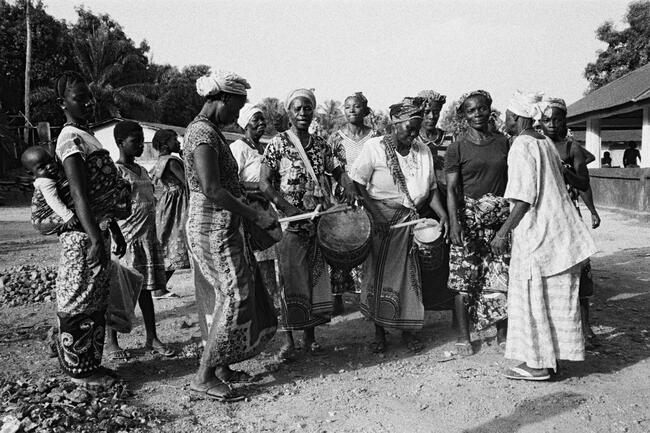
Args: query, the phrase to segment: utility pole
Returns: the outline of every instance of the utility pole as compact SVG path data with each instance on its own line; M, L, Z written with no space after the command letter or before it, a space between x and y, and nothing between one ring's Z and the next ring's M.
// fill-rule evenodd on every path
M30 120L30 90L31 68L31 47L32 43L31 20L30 18L31 0L26 0L25 4L26 20L26 47L25 68L24 91L24 105L25 129L24 140L26 144L29 144L29 126L31 125Z

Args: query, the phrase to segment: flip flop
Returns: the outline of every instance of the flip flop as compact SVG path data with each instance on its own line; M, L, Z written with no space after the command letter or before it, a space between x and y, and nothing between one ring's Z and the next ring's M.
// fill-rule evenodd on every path
M474 351L471 343L469 342L458 342L453 345L457 348L457 354L462 357L466 356L470 356L474 354ZM461 351L461 348L469 348L469 352L465 352Z
M228 403L241 401L245 399L245 395L238 394L226 384L222 383L210 383L204 386L197 386L193 384L190 385L190 392L202 397L209 398L221 402ZM223 389L224 385L227 389L227 393L210 392L216 389Z
M417 353L421 352L424 348L424 346L421 342L417 337L413 336L405 341L408 351L412 353Z
M505 353L506 349L506 342L499 342L497 346L497 351L500 353Z
M85 378L71 378L71 382L77 385L85 388L92 389L109 388L117 382L119 378L115 372L109 369L102 367L99 368L95 374L89 377Z
M277 356L280 361L283 362L293 362L297 360L298 359L298 355L295 348L291 347L282 347L279 352Z
M225 383L249 383L253 381L253 376L244 371L238 370L232 370L227 378L222 378L218 376L216 377L221 380Z
M130 360L131 356L131 354L127 351L123 349L118 349L107 352L106 355L110 361L123 361L125 362Z
M168 291L161 295L160 296L152 295L153 300L154 299L168 299L179 298L179 295L169 291Z
M302 348L307 352L313 355L323 355L324 351L322 347L317 342L313 341L313 342L307 344L306 341Z
M547 369L535 369L528 367L525 363L509 369L503 374L506 378L514 380L541 381L549 380L551 376L550 375Z
M374 341L370 344L370 348L373 354L374 353L378 354L382 353L385 353L387 348L387 344L385 340L381 340L377 341Z
M178 354L177 353L176 351L168 347L163 345L162 347L156 347L152 345L148 345L150 346L145 346L145 349L150 351L151 354L154 355L158 354L169 358L174 357Z

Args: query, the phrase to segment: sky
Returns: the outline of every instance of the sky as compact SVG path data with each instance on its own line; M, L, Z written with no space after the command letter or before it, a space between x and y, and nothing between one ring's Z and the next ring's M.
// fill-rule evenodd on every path
M232 70L247 78L251 85L249 100L254 103L269 95L284 99L290 90L301 87L315 88L317 100L340 99L362 90L372 108L381 110L424 89L432 89L446 95L450 102L468 90L485 89L491 93L496 107L503 111L513 91L542 91L551 96L563 97L569 104L582 97L588 83L583 77L584 67L606 46L595 39L595 29L606 20L621 23L629 1L611 0L517 0L327 0L245 0L225 1L203 0L43 0L49 14L71 22L76 21L75 6L81 4L95 13L107 13L121 24L126 34L138 44L145 38L151 47L150 58L157 63L168 63L180 68L189 64L209 64L215 69Z

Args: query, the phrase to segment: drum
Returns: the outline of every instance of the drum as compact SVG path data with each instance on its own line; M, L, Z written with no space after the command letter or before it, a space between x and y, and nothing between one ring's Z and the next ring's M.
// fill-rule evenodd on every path
M418 249L418 258L422 269L429 271L438 269L443 266L444 250L444 240L440 226L438 222L432 219L428 219L419 223L413 229L414 241Z
M370 250L371 222L365 210L361 208L323 215L319 219L317 229L317 238L324 258L333 267L344 269L351 269L361 264L367 257Z
M263 251L269 248L282 239L282 230L279 223L273 228L269 230L262 229L253 222L244 218L243 222L245 230L248 235L249 242L253 251ZM266 203L256 200L250 200L248 205L258 210L262 210L277 218L277 213L273 207Z

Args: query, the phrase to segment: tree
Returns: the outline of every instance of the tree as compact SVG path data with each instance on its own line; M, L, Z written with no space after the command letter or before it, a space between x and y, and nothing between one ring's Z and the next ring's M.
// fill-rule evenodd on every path
M187 126L202 108L204 101L202 97L197 94L195 83L197 78L210 73L210 67L206 65L191 65L184 67L181 72L176 68L169 65L151 65L151 72L156 74L150 78L157 87L160 95L158 100L161 110L161 114L160 121L167 124L179 126Z
M266 97L257 104L261 109L264 115L267 125L265 135L272 136L276 135L279 132L286 130L288 126L287 125L288 120L286 111L282 102L278 98L272 97Z
M607 49L598 51L597 61L588 64L585 69L584 76L590 83L587 92L591 92L620 77L650 62L650 0L639 0L629 4L624 20L628 26L621 30L616 30L613 22L609 21L602 24L596 31L597 39L607 44Z
M378 133L379 135L383 135L392 132L392 126L391 122L390 117L387 112L381 111L372 111L366 118L365 123Z
M320 127L322 127L324 134L328 136L334 132L345 122L345 118L343 114L341 102L329 99L331 100L326 100L318 107L316 115Z

